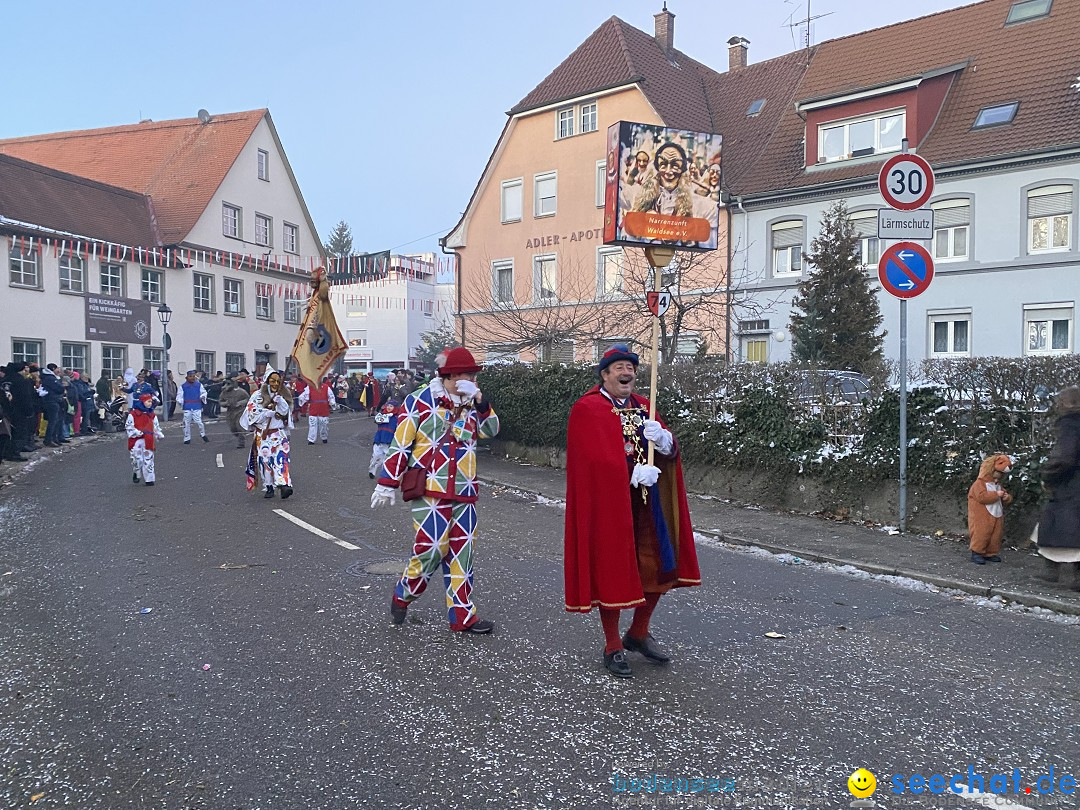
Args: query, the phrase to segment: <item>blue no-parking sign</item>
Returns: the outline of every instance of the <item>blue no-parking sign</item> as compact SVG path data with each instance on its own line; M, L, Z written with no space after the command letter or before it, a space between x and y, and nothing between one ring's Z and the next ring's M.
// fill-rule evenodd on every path
M884 289L897 298L908 299L916 297L928 288L934 276L934 264L932 256L925 248L915 242L899 242L885 250L879 261L878 275Z

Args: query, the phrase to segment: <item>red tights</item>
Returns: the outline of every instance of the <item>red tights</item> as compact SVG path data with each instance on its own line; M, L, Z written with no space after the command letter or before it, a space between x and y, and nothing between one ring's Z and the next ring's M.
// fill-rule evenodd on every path
M636 639L643 639L649 635L649 623L660 596L658 593L645 593L645 604L635 607L632 622L627 634ZM620 610L600 607L599 611L605 638L605 655L624 648L619 632L619 622Z

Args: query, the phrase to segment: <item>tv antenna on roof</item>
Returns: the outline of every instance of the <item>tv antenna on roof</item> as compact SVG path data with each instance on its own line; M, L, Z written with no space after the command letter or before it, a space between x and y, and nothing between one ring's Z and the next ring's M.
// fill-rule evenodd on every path
M813 38L813 21L829 16L834 12L829 12L812 16L811 13L811 0L806 0L806 16L798 20L793 19L796 12L793 11L785 24L791 31L793 46L796 46L795 37L795 29L805 27L802 38L806 53L806 63L808 66L810 55L810 49ZM790 3L794 0L785 0L786 3Z

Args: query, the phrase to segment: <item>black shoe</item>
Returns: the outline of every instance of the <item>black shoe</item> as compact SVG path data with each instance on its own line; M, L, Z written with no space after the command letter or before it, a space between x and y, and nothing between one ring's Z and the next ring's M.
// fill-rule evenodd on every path
M70 439L66 439L62 438L57 441L61 444L65 444L70 443Z
M392 601L390 610L391 614L392 623L399 626L405 622L408 606L401 606L396 601Z
M624 650L618 650L611 653L605 653L603 659L605 668L614 676L620 678L633 678L633 672L626 660Z
M155 482L152 481L148 481L144 483L147 486L154 486Z
M660 650L652 636L648 635L642 639L636 639L632 637L628 633L622 637L623 646L626 650L638 652L649 660L659 664L671 662L671 658Z
M204 443L209 443L209 438L205 435L204 434L201 438Z
M190 445L191 441L190 439L183 441L183 444L188 445Z
M41 446L51 448L58 447L59 445L55 443L51 442L46 442Z
M274 490L273 486L266 486L264 494L264 498L268 499L274 497Z
M324 444L328 443L328 440L327 441L326 439L322 440L323 445Z
M313 445L316 443L312 441L307 441L308 445Z
M369 472L369 479L372 479L372 481L375 477L374 473Z
M985 565L987 561L987 558L975 552L971 552L971 562L978 565Z
M25 462L29 460L18 454L12 454L4 457L3 459L4 461Z
M139 483L139 478L138 473L133 472L132 477L132 482L136 484Z
M280 486L280 496L282 500L289 498L293 493L293 488L290 486Z
M492 634L494 627L493 622L485 620L476 620L459 632L480 635Z
M1002 562L1002 558L998 555L993 555L985 557L987 561L992 562L998 563Z

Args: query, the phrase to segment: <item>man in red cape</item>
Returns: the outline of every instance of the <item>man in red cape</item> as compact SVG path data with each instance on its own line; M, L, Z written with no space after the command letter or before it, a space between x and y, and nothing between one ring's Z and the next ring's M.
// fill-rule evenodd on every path
M649 620L660 596L672 588L701 584L678 450L670 431L659 421L648 419L649 401L633 393L639 357L621 343L606 351L597 367L602 381L574 404L569 419L567 445L567 495L564 548L565 610L586 613L598 606L605 636L604 665L614 677L633 677L624 651L636 651L656 664L670 661L649 633ZM625 636L619 637L619 612L633 607L633 621ZM646 463L647 441L655 443L655 466Z

